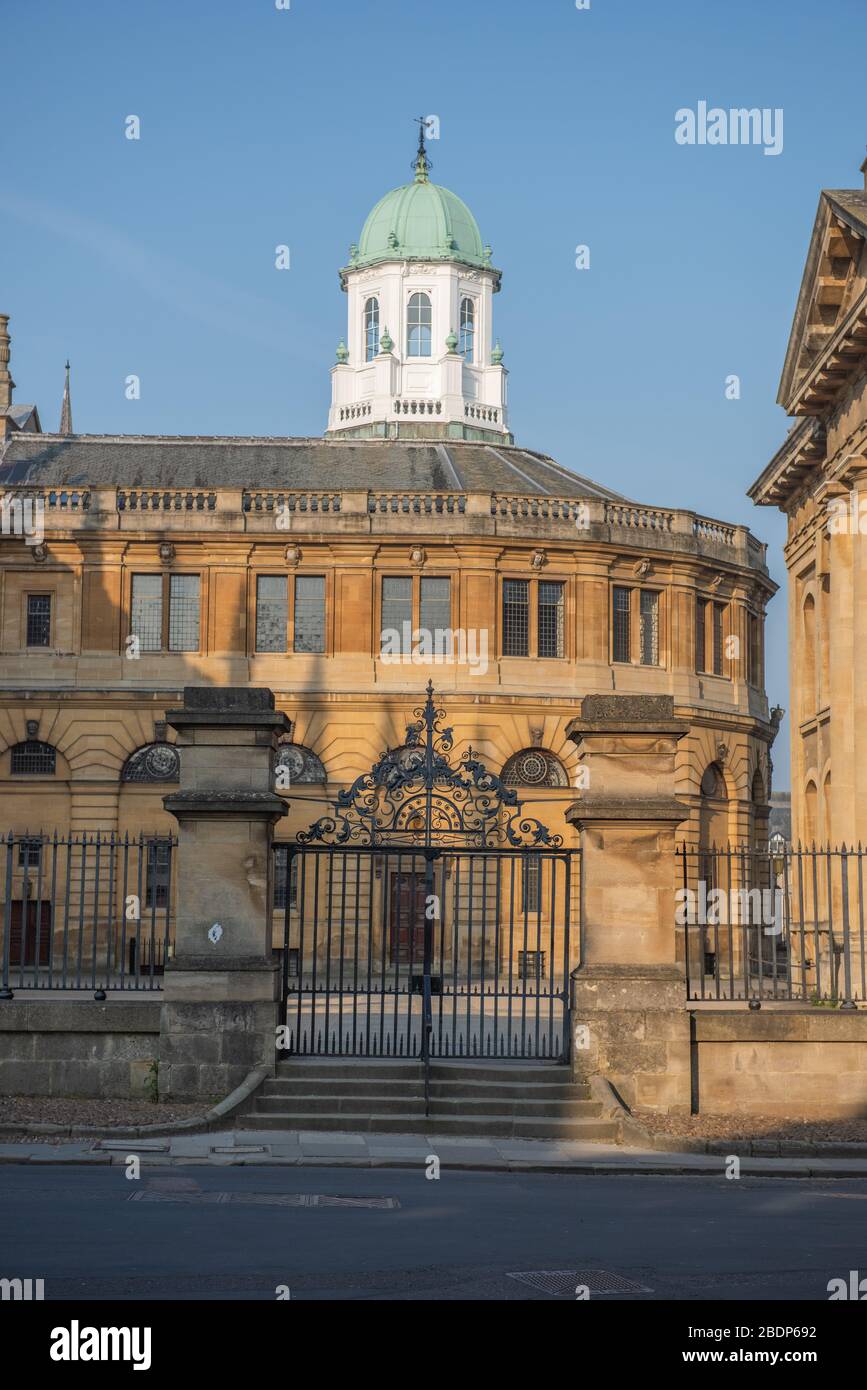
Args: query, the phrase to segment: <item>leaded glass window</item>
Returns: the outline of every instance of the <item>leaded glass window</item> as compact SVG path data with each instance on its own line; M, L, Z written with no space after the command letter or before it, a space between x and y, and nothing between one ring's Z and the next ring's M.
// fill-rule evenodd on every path
M503 655L508 656L527 656L529 652L529 581L514 579L503 579Z
M200 580L198 575L187 575L170 575L169 632L168 649L174 652L194 652L199 650L200 640Z
M295 577L294 636L294 652L299 653L323 653L325 649L325 580L323 576L314 576L300 575Z
M26 643L27 647L48 647L50 643L51 619L51 596L47 594L29 594L27 598L27 622Z
M419 627L425 634L429 634L428 640L431 653L452 655L450 581L448 577L422 577L420 588L420 618Z
M631 612L631 592L628 588L615 586L613 590L613 616L612 653L614 662L629 662L631 658L630 622Z
M381 645L391 654L409 654L411 650L412 618L412 577L384 577L382 583L381 628ZM397 640L391 635L386 639L386 633L397 634Z
M141 652L159 652L162 648L163 579L161 574L133 574L132 579L132 593L130 634L138 638Z
M538 604L538 656L543 657L563 658L564 654L564 586L563 582L541 581L539 585Z
M286 576L270 576L260 575L257 579L256 618L256 650L262 652L287 652L288 613L288 582Z
M659 665L659 593L641 589L639 609L639 639L640 663L646 665Z

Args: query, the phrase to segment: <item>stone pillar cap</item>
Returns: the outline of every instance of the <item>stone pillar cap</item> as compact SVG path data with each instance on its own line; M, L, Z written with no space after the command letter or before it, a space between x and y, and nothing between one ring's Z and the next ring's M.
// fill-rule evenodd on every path
M185 686L183 708L166 711L166 721L170 727L177 729L186 726L212 726L271 727L283 732L291 732L291 722L283 712L276 711L274 693L267 688L201 686Z
M668 733L680 738L689 732L689 723L674 716L674 698L669 695L658 696L594 694L583 697L581 704L581 714L568 724L566 732L569 737L586 733L627 732L643 733L647 732Z

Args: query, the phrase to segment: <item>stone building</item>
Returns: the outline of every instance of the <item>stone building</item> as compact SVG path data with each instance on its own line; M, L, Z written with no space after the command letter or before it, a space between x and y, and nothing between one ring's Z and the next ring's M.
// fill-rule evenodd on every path
M677 796L690 810L681 832L694 842L765 841L776 721L769 714L762 675L765 604L774 592L762 545L747 529L689 511L631 501L532 448L515 445L507 412L506 371L493 326L493 298L502 278L466 204L432 183L422 144L413 182L376 203L341 273L349 317L335 366L328 428L323 438L110 436L74 434L67 382L61 432L42 433L35 409L13 405L6 318L0 320L3 533L0 537L0 782L5 830L169 832L175 823L162 804L179 772L167 715L189 685L268 686L292 724L279 755L291 808L276 834L289 842L386 749L398 747L429 677L448 710L457 755L471 746L569 844L577 837L564 815L575 794L578 754L566 730L583 695L595 693L673 697L675 717L689 727L676 753ZM835 267L854 236L848 223L834 235Z
M794 420L785 441L749 492L756 504L777 506L788 518L786 557L789 580L789 624L793 838L804 843L863 843L867 837L867 692L861 682L867 636L867 211L867 160L861 165L865 189L821 190L777 400Z

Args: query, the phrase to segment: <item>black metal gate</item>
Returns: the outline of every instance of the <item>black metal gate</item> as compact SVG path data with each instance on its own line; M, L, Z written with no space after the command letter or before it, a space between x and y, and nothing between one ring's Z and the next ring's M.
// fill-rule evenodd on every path
M322 818L288 847L284 882L283 1041L291 1054L407 1058L533 1058L566 1061L569 1054L569 978L578 937L580 851L568 849L537 820L522 814L517 796L468 749L454 769L448 759L453 731L441 726L444 711L435 707L431 685L401 748L384 753L372 769L338 796L334 815Z

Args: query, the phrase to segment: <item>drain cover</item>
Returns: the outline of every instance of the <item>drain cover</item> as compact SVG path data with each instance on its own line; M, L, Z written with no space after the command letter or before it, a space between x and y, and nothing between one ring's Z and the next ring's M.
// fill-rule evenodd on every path
M586 1287L590 1294L621 1293L646 1293L653 1292L649 1288L635 1281L605 1270L560 1270L556 1271L530 1271L509 1273L508 1277L524 1283L537 1290L554 1296L575 1298L578 1287Z
M206 1191L181 1191L148 1189L134 1192L128 1200L150 1202L170 1202L201 1205L252 1205L302 1208L319 1207L345 1207L390 1210L400 1208L399 1200L391 1197L369 1198L306 1194L216 1192Z

